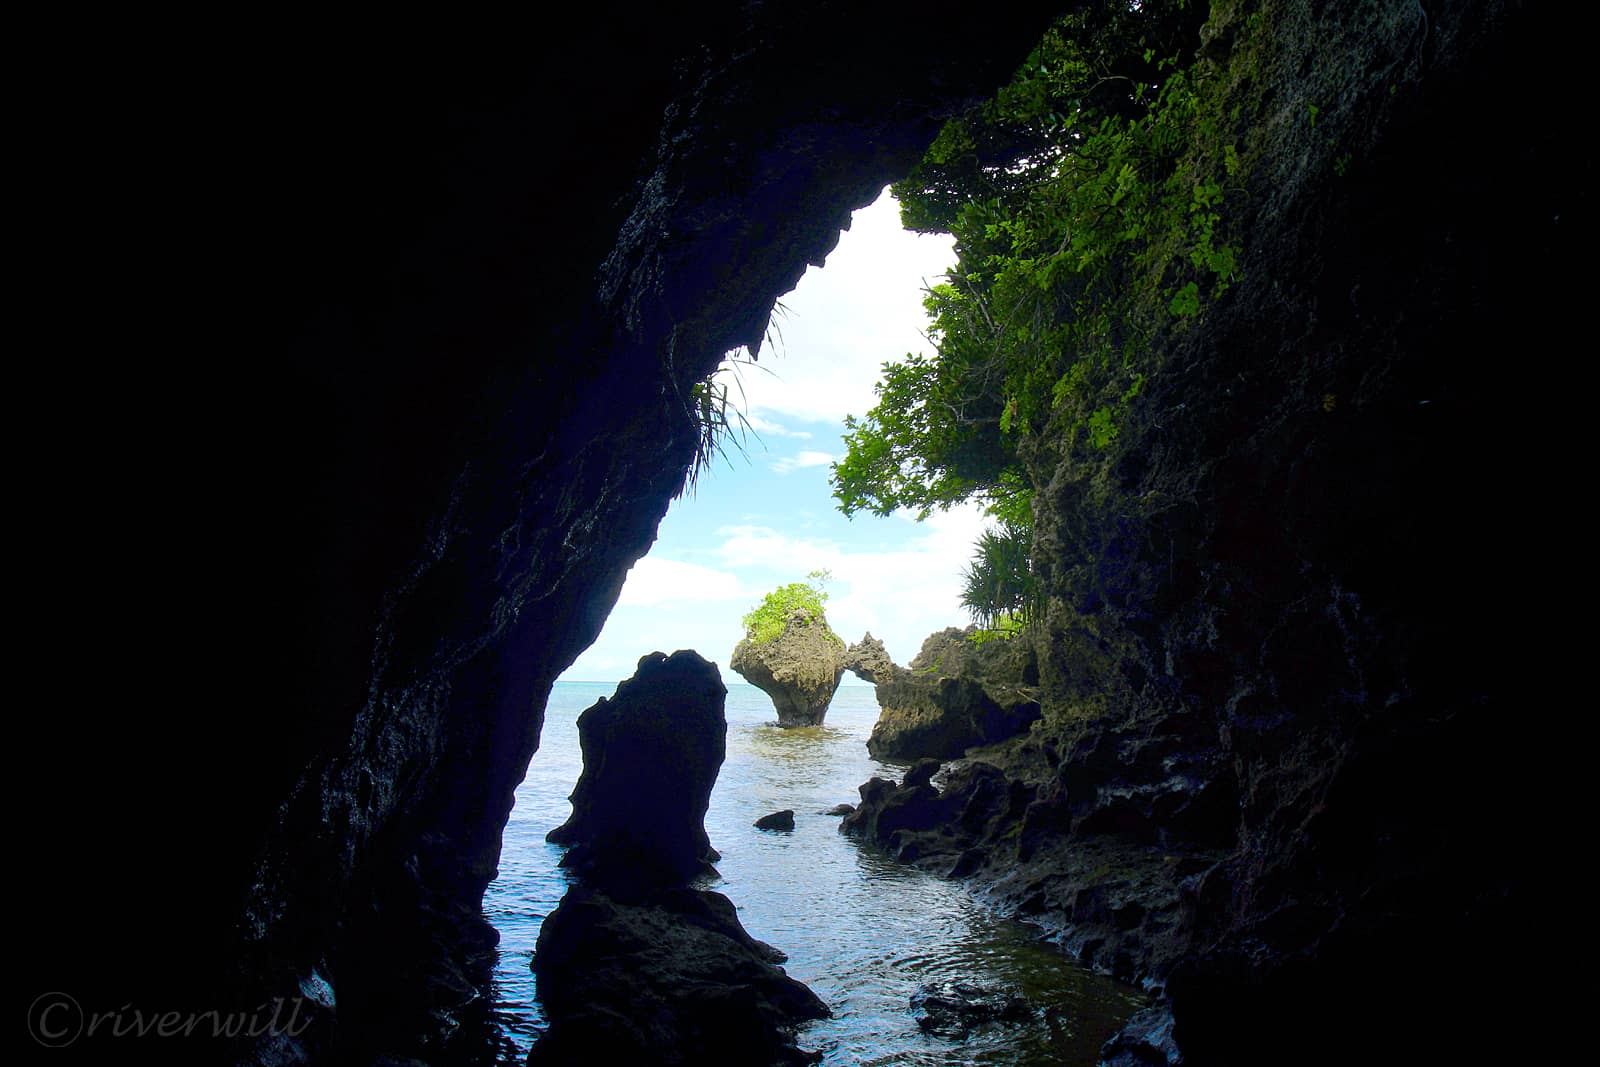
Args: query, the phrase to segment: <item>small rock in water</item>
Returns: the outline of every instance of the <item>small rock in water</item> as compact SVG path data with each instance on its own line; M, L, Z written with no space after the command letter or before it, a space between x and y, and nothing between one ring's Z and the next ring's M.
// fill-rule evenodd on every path
M1026 1019L1031 1013L1027 1002L1015 990L1001 986L972 983L956 980L943 980L922 986L911 998L911 1007L923 1032L954 1038L966 1037L974 1027L993 1021L1015 1022Z
M791 831L795 828L794 810L786 809L762 817L753 824L756 828L764 830L772 830Z
M842 816L852 814L855 810L855 806L847 803L841 803L821 814L832 816Z
M674 886L712 870L713 852L703 822L726 750L725 689L717 666L692 651L678 651L669 657L659 651L640 658L636 675L619 684L612 699L602 698L578 717L577 724L584 769L571 796L572 817L546 835L548 842L570 846L561 864L590 884Z

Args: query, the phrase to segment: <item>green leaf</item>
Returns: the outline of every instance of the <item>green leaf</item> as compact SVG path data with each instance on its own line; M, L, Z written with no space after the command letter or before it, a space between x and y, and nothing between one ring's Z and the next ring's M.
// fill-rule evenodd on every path
M1200 299L1198 285L1194 282L1189 282L1180 289L1172 298L1169 304L1169 311L1175 316L1181 318L1188 318L1197 315L1200 309Z

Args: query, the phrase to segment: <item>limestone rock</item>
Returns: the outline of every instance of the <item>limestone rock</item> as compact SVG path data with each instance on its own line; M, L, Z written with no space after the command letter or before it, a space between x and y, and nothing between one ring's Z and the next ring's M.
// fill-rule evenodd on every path
M603 698L580 715L578 724L584 769L571 798L574 812L566 823L546 835L550 841L571 846L562 863L596 883L625 878L630 884L679 884L708 869L714 855L702 823L725 752L725 689L715 665L691 651L679 651L668 657L658 651L642 658L634 677L620 684L611 700Z
M796 1064L814 1062L814 1057L795 1047L791 1028L800 1022L829 1016L830 1010L813 992L778 967L785 955L745 932L728 897L712 892L677 887L614 895L577 885L541 926L533 967L550 1027L530 1056L529 1064L563 1064L571 1062Z
M930 636L907 669L889 663L889 670L877 679L877 698L882 711L867 743L868 751L878 759L958 758L971 746L990 744L1022 732L1041 715L1036 692L1037 667L1032 644L1021 638L988 641L980 645L970 640L977 628L950 628Z
M876 684L890 680L898 668L891 660L883 644L868 631L859 642L849 647L846 653L845 667L866 682Z
M779 726L787 727L821 725L847 662L845 644L828 627L825 615L801 608L792 612L781 635L773 640L755 644L748 636L735 648L730 664L731 668L770 697L778 713Z

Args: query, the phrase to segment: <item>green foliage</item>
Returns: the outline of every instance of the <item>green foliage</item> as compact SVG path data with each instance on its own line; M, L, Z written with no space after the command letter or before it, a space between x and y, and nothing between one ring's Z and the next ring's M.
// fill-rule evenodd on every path
M967 639L976 646L981 646L995 640L1009 640L1024 632L1027 625L1019 618L1006 613L990 621L985 627L975 630Z
M1206 9L1177 0L1092 2L1056 23L1008 87L975 113L950 122L911 176L894 186L908 228L949 231L956 237L959 264L928 300L937 352L908 376L966 400L977 420L898 436L878 467L842 461L855 477L840 500L858 505L872 494L861 482L882 477L890 465L903 473L889 499L934 507L975 494L990 497L1001 473L1014 469L1017 445L1057 420L1067 442L1102 449L1120 438L1120 428L1154 368L1138 365L1157 333L1196 318L1238 278L1239 252L1226 238L1225 203L1247 174L1234 129L1217 114L1202 66L1192 63ZM990 467L979 471L949 463L951 433L983 440ZM846 445L878 446L870 433ZM904 395L880 394L903 407Z
M1097 464L1138 445L1137 408L1161 374L1162 336L1191 328L1239 277L1241 255L1230 234L1228 206L1242 194L1252 166L1247 116L1225 107L1223 79L1196 57L1208 7L1179 0L1091 0L1057 22L1006 88L979 109L947 124L911 175L893 187L907 228L953 234L959 262L926 298L933 351L885 364L875 406L864 418L847 420L846 454L833 468L834 493L843 512L913 509L921 516L970 498L982 499L1003 524L976 545L963 603L986 626L1003 617L1026 621L1037 609L1029 563L1032 489L1021 458L1038 445ZM1263 20L1250 17L1232 41L1234 54L1248 55Z
M963 574L962 605L982 627L991 628L1002 618L1012 618L1025 623L1035 611L1036 587L1031 570L1032 527L1003 522L998 529L984 531L975 547L975 555Z
M863 509L885 516L900 508L911 508L924 518L936 507L947 507L979 491L995 491L1012 457L1000 438L1003 398L998 388L987 384L980 369L952 348L947 359L908 354L902 361L884 364L882 379L875 387L879 402L864 418L846 417L846 456L832 466L832 481L840 509L847 515ZM926 302L932 312L946 297L932 290Z
M827 593L822 587L831 575L825 570L817 570L808 575L809 582L789 583L766 594L761 603L742 619L746 637L754 644L765 644L780 637L792 614L798 610L806 611L814 622L822 620Z
M680 493L693 493L698 487L700 479L718 456L728 459L727 448L730 443L741 455L745 454L744 442L753 431L740 405L734 404L728 385L714 376L694 384L686 401L686 407L697 429L697 437L693 459ZM734 372L733 382L743 400L743 388L738 376L740 366L757 366L753 361L730 356L721 362L718 369L728 368Z

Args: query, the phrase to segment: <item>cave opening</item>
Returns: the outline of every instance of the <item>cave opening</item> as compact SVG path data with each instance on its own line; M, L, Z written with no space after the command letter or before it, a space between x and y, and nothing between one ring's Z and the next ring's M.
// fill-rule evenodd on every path
M649 553L634 564L600 635L555 682L546 706L540 742L506 823L496 878L484 891L484 914L499 932L493 1011L506 1057L525 1056L547 1026L530 965L542 921L576 882L559 863L566 850L545 837L570 816L567 798L583 768L575 718L632 674L642 654L691 649L719 665L727 688L728 749L705 822L720 858L715 874L695 883L731 897L748 932L789 954L788 971L831 1003L833 1018L805 1026L800 1041L840 1063L867 1053L965 1059L977 1048L1021 1062L1059 1062L1062 1055L1084 1058L1132 1011L1132 992L1093 975L1014 925L984 911L959 885L902 864L837 832L839 819L826 810L857 799L857 785L876 775L903 776L905 764L875 760L864 745L880 711L870 684L847 669L821 726L780 729L769 697L729 668L729 656L746 632L744 618L776 587L807 580L824 594L826 622L842 638L875 637L894 663L908 663L931 632L970 625L961 601L962 575L978 538L996 523L975 500L921 519L907 508L888 516L840 514L828 475L840 455L847 416L861 417L874 403L883 363L929 349L927 294L954 262L952 239L904 229L898 204L886 187L873 203L855 212L837 247L778 301L758 357L745 348L729 353L713 380L737 409L718 453L668 509ZM973 1044L955 1045L921 1031L906 1006L932 984L986 981L1026 988L1050 1015L1093 1037L1077 1049L1054 1021L1025 1030L998 1029ZM752 820L776 808L794 812L792 830L776 835L755 829Z

